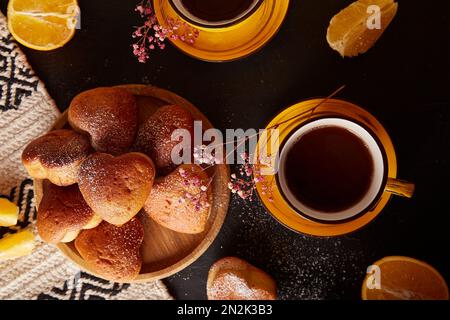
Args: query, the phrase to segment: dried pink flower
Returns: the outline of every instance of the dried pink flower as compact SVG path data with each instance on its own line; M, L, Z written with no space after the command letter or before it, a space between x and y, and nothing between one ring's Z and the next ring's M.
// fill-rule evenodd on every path
M178 171L179 175L183 178L183 183L187 188L193 187L198 188L199 192L195 194L186 191L178 200L178 204L183 205L187 200L193 204L196 211L199 211L204 208L209 208L210 206L208 202L204 201L204 194L207 193L210 186L212 182L214 177L211 177L206 185L202 184L202 180L198 176L194 175L194 176L190 174L189 169L180 168Z
M161 50L165 49L165 40L168 38L172 40L179 40L190 44L194 44L199 35L199 31L191 26L187 23L180 20L168 19L166 27L159 25L155 14L151 5L151 0L143 0L136 6L135 10L141 17L146 20L142 26L136 27L132 35L133 38L138 38L137 42L132 45L133 53L137 58L139 62L144 63L148 61L150 52L158 48Z
M254 196L256 188L256 184L261 183L262 194L267 196L268 200L271 202L273 201L272 192L272 187L271 183L265 181L265 180L261 174L260 165L259 163L255 164L250 164L250 156L246 153L244 153L239 156L246 161L237 168L237 173L231 174L230 178L230 182L228 183L228 187L233 194L237 194L241 200L254 201L255 197Z

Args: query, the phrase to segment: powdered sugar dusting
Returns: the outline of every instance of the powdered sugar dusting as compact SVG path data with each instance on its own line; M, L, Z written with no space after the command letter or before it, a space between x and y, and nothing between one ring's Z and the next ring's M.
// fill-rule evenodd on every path
M136 215L143 206L150 193L154 177L154 170L153 165L150 160L145 155L136 153L130 153L116 157L107 154L99 153L95 153L88 157L82 164L79 173L79 182L80 190L86 201L97 214L107 221L116 225L120 225L126 222L132 217Z
M95 150L115 154L120 154L128 150L132 145L136 135L138 123L138 111L135 97L125 90L117 88L97 88L80 93L73 99L69 108L69 122L74 129L90 135L91 143Z
M170 173L175 167L172 161L171 154L174 147L180 143L177 141L172 141L171 137L173 132L178 129L184 129L189 131L192 137L194 120L190 112L182 107L175 105L169 105L160 108L139 128L134 148L136 151L145 153L153 160L160 173L164 175Z
M135 278L138 274L142 265L140 250L144 235L143 226L138 218L134 218L120 228L103 221L97 228L89 230L83 230L75 242L76 247L83 258L97 273L108 279L115 280L127 280Z
M353 298L348 296L348 291L355 292L354 288L361 286L364 273L360 266L365 264L360 261L364 258L363 249L359 241L350 236L335 238L319 238L296 234L284 227L276 221L257 203L250 204L235 197L232 203L231 212L238 219L242 226L237 236L237 255L267 272L274 277L277 283L279 299L298 299L311 300L332 299ZM340 289L342 295L338 294ZM293 252L292 248L296 248Z
M63 129L50 132L32 141L25 149L23 155L23 161L31 161L38 160L47 168L61 167L75 163L77 161L83 160L89 154L90 148L89 140L85 137L73 131Z
M243 278L236 274L232 272L225 272L218 276L210 288L210 292L211 296L220 298L229 297L234 299L245 300L253 300L260 299L263 297L268 296L268 293L261 289L253 287L250 287L249 283Z

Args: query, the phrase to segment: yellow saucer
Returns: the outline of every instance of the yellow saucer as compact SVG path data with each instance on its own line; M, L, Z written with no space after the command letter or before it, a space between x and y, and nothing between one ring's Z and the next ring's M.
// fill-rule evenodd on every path
M222 28L207 28L191 25L200 31L199 36L193 45L177 40L172 42L176 47L188 55L198 59L213 62L222 62L236 60L248 56L261 48L272 39L281 26L287 13L289 5L289 0L263 0L263 2L257 10L245 20L231 26ZM180 19L186 22L176 12L167 0L154 0L153 2L155 13L160 24L164 26L169 19Z
M279 135L279 145L282 145L292 131L305 122L316 118L338 116L352 119L364 125L376 134L384 149L386 156L388 177L396 178L397 172L397 162L394 147L388 134L381 124L369 113L363 109L349 102L333 99L328 100L316 108L325 99L312 99L294 105L281 112L268 124L267 129L274 128L278 123ZM267 209L280 223L293 230L304 234L327 237L343 235L358 230L369 223L379 215L390 199L391 193L384 192L375 207L366 213L348 222L332 224L326 224L310 220L297 213L286 201L279 190L275 175L262 176L263 180L256 185L258 194L262 202ZM270 149L270 135L265 146L258 145L259 150ZM270 192L264 191L269 188ZM271 151L267 150L269 155Z

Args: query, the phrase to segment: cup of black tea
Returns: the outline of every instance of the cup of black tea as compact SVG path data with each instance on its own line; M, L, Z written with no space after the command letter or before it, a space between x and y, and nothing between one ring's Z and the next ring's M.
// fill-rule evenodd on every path
M264 0L169 0L171 5L180 16L191 24L201 27L208 28L222 28L231 26L240 22L246 19L256 11Z
M403 181L388 178L386 156L383 148L376 135L362 125L352 120L336 117L327 117L315 119L305 123L294 131L281 147L277 180L281 193L292 208L307 219L323 223L340 223L354 219L367 212L376 205L382 194L387 191L398 195L411 197L414 189L414 185Z

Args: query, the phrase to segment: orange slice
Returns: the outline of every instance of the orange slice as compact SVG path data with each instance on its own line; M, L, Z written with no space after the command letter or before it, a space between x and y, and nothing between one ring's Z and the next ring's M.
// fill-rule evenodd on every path
M393 19L397 13L398 5L394 0L358 0L341 11L332 18L327 33L327 40L331 48L339 52L344 57L352 57L367 52L381 36ZM369 8L371 6L377 6L379 9L379 19L377 19L376 11L373 11L373 7ZM381 22L377 27L376 23L377 21Z
M74 35L79 14L79 8L76 0L10 0L8 7L8 26L11 33L17 41L27 47L38 50L46 51L55 49L61 47L67 43Z
M380 283L380 288L378 289L373 286L372 276L368 275L363 282L362 295L363 300L449 300L449 293L447 285L444 279L436 269L424 262L412 258L399 256L393 256L391 257L386 257L373 264L379 267Z

